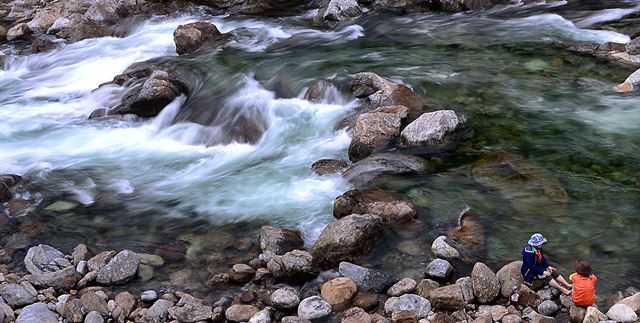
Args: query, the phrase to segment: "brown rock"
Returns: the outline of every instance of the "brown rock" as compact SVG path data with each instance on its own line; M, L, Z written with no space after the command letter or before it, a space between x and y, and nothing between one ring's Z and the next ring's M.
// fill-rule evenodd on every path
M479 262L474 265L471 276L474 294L476 298L481 304L485 304L489 303L495 299L500 291L500 284L496 276L492 270L484 264Z
M445 313L439 312L440 313L436 313L432 320L429 322L434 323L455 323L456 321L449 315Z
M344 317L341 323L367 323L371 322L371 316L361 308L355 307L354 307L344 312Z
M398 137L400 133L401 125L401 119L395 114L379 112L372 112L358 115L352 136L352 140L348 152L349 158L352 162L356 162L374 153L381 152L391 147Z
M501 289L501 295L505 298L509 298L514 288L518 288L523 282L521 271L522 261L514 261L502 267L496 274L496 276L500 283Z
M106 317L108 314L108 308L106 300L100 297L94 292L90 291L91 292L86 292L82 294L80 299L82 303L83 310L88 313L88 312L95 311L101 314L101 316Z
M323 175L328 175L332 174L341 173L349 167L349 163L345 161L341 160L326 159L322 159L315 162L311 165L312 170L317 174L322 176Z
M448 233L448 237L469 247L474 248L484 247L485 243L485 236L484 227L479 216L468 211L464 211L460 216L457 227Z
M122 292L115 296L116 307L113 311L111 316L118 322L122 321L126 321L126 319L136 305L136 299L133 295L128 292Z
M97 254L89 260L88 261L87 263L89 271L97 271L99 270L107 264L117 253L116 251L104 251Z
M377 293L358 293L355 297L353 301L353 306L364 309L364 310L369 311L374 309L378 306L379 302L379 298Z
M229 277L232 282L241 283L245 283L251 281L256 271L251 267L245 264L237 264L232 267L229 273Z
M528 306L533 308L537 308L541 301L539 295L535 292L533 291L523 284L520 286L519 293L519 303L525 306Z
M431 292L440 287L439 283L433 280L429 279L422 279L418 284L416 288L416 294L426 299L431 299Z
M412 311L394 311L392 314L392 322L397 323L416 323L418 322L418 318L416 312Z
M222 35L215 25L205 22L197 22L179 26L174 32L174 41L176 45L176 52L180 55L192 53L196 51L207 43L218 39L222 37Z
M394 192L378 189L353 189L337 197L334 202L333 215L337 218L341 218L353 214L370 214L379 215L386 222L397 222L408 221L416 218L416 211L413 204L400 198Z
M438 309L445 310L454 311L463 308L465 303L461 287L455 284L446 286L440 287L430 292L430 298L432 306Z
M259 309L252 305L233 305L225 311L225 315L228 320L236 322L244 322L249 321L253 315L259 311Z
M68 267L58 271L41 274L28 275L23 278L28 281L32 284L38 287L52 287L56 289L68 290L74 288L79 281L83 277L78 273L77 273L74 267Z
M260 231L260 247L263 252L271 251L277 255L281 255L293 250L302 249L304 245L300 232L284 228L269 226L263 226Z
M418 96L407 86L390 81L372 72L364 72L356 74L351 86L353 93L356 97L363 100L363 106L367 109L373 110L380 107L401 105L407 107L409 111L421 108L423 104L423 99Z
M82 309L82 302L78 299L73 298L66 301L62 306L60 310L60 313L64 319L68 322L78 323L84 321L84 317Z
M321 290L321 297L331 305L334 310L338 310L346 308L351 302L357 291L357 288L355 284L351 279L344 277L337 277L323 284Z
M582 323L585 317L586 313L586 308L573 305L572 305L569 310L570 319L572 323Z

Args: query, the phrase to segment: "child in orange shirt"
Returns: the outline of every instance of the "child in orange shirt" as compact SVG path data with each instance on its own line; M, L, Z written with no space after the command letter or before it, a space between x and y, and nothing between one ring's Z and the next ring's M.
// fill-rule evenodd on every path
M595 301L595 285L597 278L592 272L590 264L588 260L576 260L574 263L574 270L577 272L572 274L568 277L573 283L573 288L572 299L575 305L578 306L587 307L593 305Z

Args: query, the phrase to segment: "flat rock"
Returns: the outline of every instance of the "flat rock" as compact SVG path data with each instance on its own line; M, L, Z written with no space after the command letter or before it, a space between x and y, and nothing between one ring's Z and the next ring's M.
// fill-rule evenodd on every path
M357 186L363 185L373 180L382 175L394 175L409 174L428 173L434 169L425 159L415 156L411 156L394 153L382 153L373 155L361 160L356 163L349 166L342 174L343 177Z
M371 248L382 234L383 226L383 220L380 216L367 214L352 214L329 224L322 232L317 240L313 245L311 249L311 253L315 264L322 268L330 268L342 261L351 260L360 255Z
M168 311L171 317L175 318L181 322L195 322L204 321L210 319L212 315L212 307L201 304L197 304L189 303L182 306L174 306L169 308Z
M39 274L27 275L23 278L28 281L35 286L44 288L48 287L52 287L58 289L69 290L75 287L77 283L81 280L82 276L78 273L74 267L68 267L58 271Z
M318 296L314 296L303 299L300 303L298 307L298 316L304 319L313 320L321 319L326 317L331 314L332 308L330 304Z
M127 282L134 278L140 264L140 259L136 253L128 250L123 250L111 259L108 264L99 270L96 278L96 282L103 285L122 284Z
M359 292L374 292L379 293L392 284L391 276L381 271L370 269L347 262L340 262L339 269L340 274L351 279L356 285Z

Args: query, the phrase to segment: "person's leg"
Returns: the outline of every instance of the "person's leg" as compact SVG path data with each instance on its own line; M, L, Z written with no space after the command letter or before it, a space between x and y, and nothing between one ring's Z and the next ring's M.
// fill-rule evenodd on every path
M572 287L572 285L568 283L565 279L557 270L553 270L551 273L551 277L555 280L557 281L565 287L569 289L573 288Z
M550 279L549 281L549 285L557 289L565 295L570 295L571 293L570 291L562 286L554 279Z

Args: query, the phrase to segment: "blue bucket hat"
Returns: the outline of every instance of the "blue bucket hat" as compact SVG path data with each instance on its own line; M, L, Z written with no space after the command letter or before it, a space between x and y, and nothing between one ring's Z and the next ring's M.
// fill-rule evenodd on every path
M528 241L528 244L532 246L537 247L547 242L547 240L542 234L538 233L534 233Z

